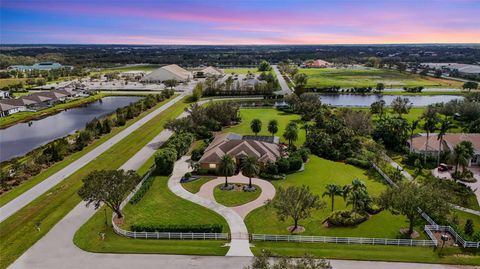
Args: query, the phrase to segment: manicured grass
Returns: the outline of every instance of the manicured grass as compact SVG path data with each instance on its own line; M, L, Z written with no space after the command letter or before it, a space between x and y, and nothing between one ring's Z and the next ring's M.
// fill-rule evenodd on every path
M469 213L462 211L454 209L453 211L452 209L452 215L456 215L458 218L459 223L457 224L457 228L458 227L463 231L467 219L471 219L473 221L474 227L474 231L476 232L480 231L480 216Z
M145 116L152 111L162 106L171 99L162 101L149 110L144 112L138 117L132 120L129 120L125 126L117 127L113 128L111 133L104 135L100 139L96 140L82 150L70 155L66 157L61 161L56 163L50 167L46 169L37 175L24 182L20 185L13 188L7 192L3 193L0 197L0 206L2 206L9 202L50 176L54 174L102 144L106 141L120 132Z
M31 91L25 91L23 92L15 92L11 93L11 96L17 98L23 96L28 95L32 93Z
M106 231L105 240L101 241L98 233L105 232L105 220L103 207L96 212L94 216L87 221L76 233L73 240L76 246L86 251L101 253L146 253L196 255L213 255L224 256L229 248L223 245L227 242L220 240L158 240L132 239L117 235L113 230L110 223ZM107 209L107 216L111 216L112 212Z
M123 164L164 129L163 126L167 120L175 118L183 112L187 104L181 102L161 113L125 138L78 171L42 195L7 219L0 223L0 251L2 258L0 261L0 268L5 268L43 236L60 220L80 202L80 197L76 194L82 184L82 179L93 170L110 169L117 169ZM41 231L37 232L35 226L36 222L40 222Z
M367 187L367 190L371 197L376 197L388 187L381 182L378 182L368 178L365 170L349 165L337 162L327 160L311 155L309 162L306 163L305 171L289 175L285 180L271 181L276 188L281 187L308 185L312 192L321 196L324 193L326 184L337 184L343 186L351 183L353 179L358 178L364 181ZM384 211L372 216L366 221L355 227L344 227L326 228L322 224L331 212L331 201L329 197L321 198L328 204L325 209L314 211L310 218L304 220L300 220L299 225L306 227L303 235L319 235L338 236L361 237L384 238L396 238L399 234L399 228L408 227L406 217L399 215L394 215L388 211ZM293 224L292 220L288 219L284 222L280 221L274 208L262 207L255 210L246 217L246 223L250 233L281 234L289 234L287 227ZM335 197L334 210L349 209L342 197ZM417 231L423 231L422 227L416 227ZM420 237L424 238L424 234Z
M423 76L407 73L402 73L395 70L379 69L372 68L366 69L338 68L322 68L318 69L313 68L309 69L300 69L300 73L304 73L308 75L308 79L307 88L315 88L338 86L347 88L350 87L375 87L377 83L384 83L386 88L411 87L423 86L429 88L439 87L450 88L460 88L463 83L444 79L438 79L430 77L421 77Z
M258 74L262 73L258 71L258 68L226 68L228 69L223 69L225 74L230 74L234 73L239 74L247 74L249 72Z
M252 192L244 192L241 188L227 191L221 190L220 187L224 185L222 183L214 188L214 198L218 203L228 207L233 207L241 205L253 201L259 197L261 193L261 187L254 185L252 185L256 187L256 191ZM242 186L244 185L246 184L242 184Z
M125 230L130 230L131 225L145 225L168 224L178 225L183 224L219 224L223 226L223 232L228 232L228 225L224 219L216 213L196 204L178 197L169 190L167 185L168 177L164 177L156 176L152 185L143 198L137 204L127 204L123 210L125 217L122 226Z
M240 134L245 135L254 135L250 128L250 122L254 119L258 119L262 121L262 129L259 135L271 135L267 129L269 121L273 119L277 119L279 126L279 130L276 135L280 137L280 141L287 143L283 137L283 134L287 125L291 121L297 122L298 130L298 139L295 144L298 146L302 145L305 141L305 131L301 129L302 125L300 119L301 119L300 115L296 114L292 114L280 111L276 109L270 108L255 108L253 109L240 109L241 122L238 124L229 128L224 129L223 132L231 132Z
M302 256L307 253L319 258L336 259L365 260L390 261L407 262L430 263L462 264L469 265L476 265L480 264L480 252L477 250L464 250L454 247L445 248L442 252L443 255L439 255L439 249L436 250L431 247L412 247L398 246L339 244L321 243L304 243L282 242L252 242L256 246L251 249L255 255L259 255L262 250L268 250L274 255L281 256Z
M18 84L20 82L24 82L28 79L24 78L3 78L5 79L0 79L0 88L12 85Z
M202 185L211 180L215 178L216 177L205 177L205 176L196 180L184 183L182 183L183 188L184 188L188 191L195 194L196 193L198 193Z
M161 66L157 65L138 65L136 66L128 66L109 68L103 69L99 71L91 72L91 74L100 74L112 72L118 72L137 71L142 71L147 72L152 71L159 68Z

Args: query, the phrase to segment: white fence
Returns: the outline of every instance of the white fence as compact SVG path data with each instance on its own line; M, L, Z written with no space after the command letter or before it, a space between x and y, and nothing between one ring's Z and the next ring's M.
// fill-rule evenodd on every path
M437 240L425 240L403 239L372 238L352 237L341 237L319 236L311 236L289 235L279 235L257 234L252 234L252 241L264 241L287 242L296 242L319 243L325 243L348 244L357 244L380 245L410 246L437 246Z
M464 240L451 226L429 225L427 225L426 228L427 229L431 231L442 232L447 232L452 235L456 243L464 247L475 248L480 248L480 242L468 241Z
M112 213L112 225L115 232L119 235L132 238L151 239L170 239L193 240L229 240L229 233L186 233L164 232L135 232L124 230L117 226L114 221L115 213ZM155 169L155 164L149 170L143 177L142 179L132 191L121 204L120 207L122 210L124 207L141 187L145 181L145 180L149 178Z
M468 241L464 240L451 226L441 226L437 225L435 221L419 208L417 209L421 215L430 225L425 225L424 229L427 234L431 240L437 242L437 240L433 233L434 232L447 232L451 234L454 238L456 243L460 245L465 248L480 248L480 242ZM398 185L393 182L376 164L372 163L372 167L393 187L398 187Z

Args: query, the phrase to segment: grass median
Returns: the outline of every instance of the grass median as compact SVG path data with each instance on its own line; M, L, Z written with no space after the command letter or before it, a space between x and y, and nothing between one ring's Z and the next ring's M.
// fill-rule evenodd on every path
M407 262L430 263L456 264L463 265L476 265L480 264L480 253L476 250L472 249L468 250L455 247L444 248L441 252L439 248L427 247L386 246L382 245L367 245L345 244L321 243L304 243L282 242L258 242L254 241L252 250L255 255L259 255L264 250L270 251L274 256L292 256L297 257L302 256L306 253L319 258L336 259L359 260L386 261Z
M142 113L140 116L128 121L125 126L113 128L112 132L103 136L86 147L82 150L74 153L66 157L61 161L56 163L50 167L46 169L39 174L31 178L25 182L18 186L1 195L0 198L0 206L4 205L30 189L47 178L59 171L83 156L105 142L131 125L147 115L151 112L162 106L167 102L174 98L174 97L159 103L152 108Z
M76 194L82 183L82 179L89 173L94 170L109 169L118 169L122 165L144 146L163 130L163 126L167 120L175 118L181 114L187 105L184 101L180 101L179 103L161 113L115 145L72 175L64 180L4 221L0 225L0 254L2 258L0 261L0 268L5 268L16 259L44 235L59 221L81 201L80 197ZM36 224L40 224L41 230L37 231Z

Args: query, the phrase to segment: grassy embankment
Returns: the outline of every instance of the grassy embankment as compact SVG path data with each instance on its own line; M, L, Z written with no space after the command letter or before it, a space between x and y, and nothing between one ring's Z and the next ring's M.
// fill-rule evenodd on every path
M163 126L166 121L177 117L183 112L187 104L181 102L161 113L105 152L72 175L65 179L60 183L11 216L0 224L0 250L2 258L0 261L0 268L4 268L10 264L44 235L59 221L78 204L81 200L77 193L82 184L82 179L89 173L94 170L109 169L117 169L164 129ZM36 223L40 223L41 231L39 232L35 229Z
M159 103L153 107L149 110L144 112L138 117L132 120L127 121L126 126L117 127L113 128L111 132L103 136L99 139L95 140L89 145L82 150L74 153L66 157L61 161L56 163L50 167L42 171L42 172L26 181L10 190L4 193L0 197L0 206L2 206L9 202L50 176L54 174L59 171L97 147L134 123L145 116L149 113L162 106L167 102L177 96L177 94L169 99ZM24 157L19 160L20 163L27 161L28 157Z

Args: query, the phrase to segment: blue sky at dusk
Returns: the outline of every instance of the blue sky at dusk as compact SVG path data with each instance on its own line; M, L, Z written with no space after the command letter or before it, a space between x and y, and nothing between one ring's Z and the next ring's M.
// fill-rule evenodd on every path
M465 0L369 1L248 1L144 1L140 0L130 1L18 0L1 0L1 38L3 44L19 43L42 44L48 43L55 44L333 44L414 43L480 43L480 1Z

